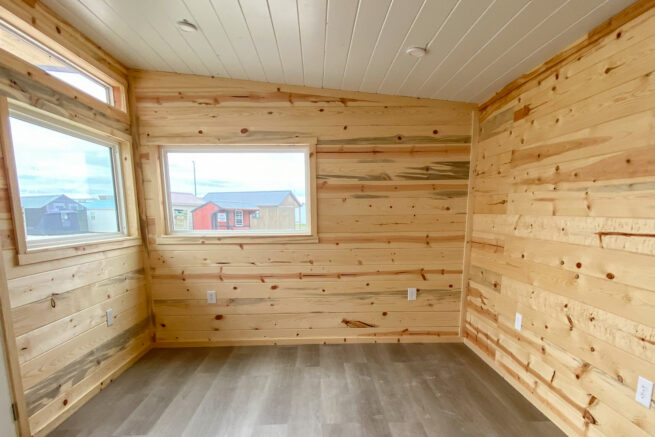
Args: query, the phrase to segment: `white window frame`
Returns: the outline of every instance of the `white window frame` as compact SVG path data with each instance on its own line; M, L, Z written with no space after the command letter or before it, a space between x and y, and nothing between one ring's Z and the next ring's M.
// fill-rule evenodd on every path
M12 211L15 227L19 254L30 254L48 250L81 246L90 244L111 242L128 238L124 185L120 153L120 142L99 133L89 131L71 122L59 119L47 113L21 104L10 102L8 106L8 116L5 124L9 129L5 151L12 204ZM48 238L37 241L28 241L18 182L18 174L13 149L13 139L10 132L9 117L15 118L74 137L89 141L99 145L107 147L111 150L112 166L117 213L117 219L119 230L115 232L99 233L94 235L82 234L73 234Z
M235 226L238 227L243 227L244 225L244 215L243 210L235 210ZM238 215L240 215L240 219L239 220Z
M162 194L164 202L163 221L165 225L165 233L158 236L157 244L176 244L180 241L195 242L200 244L213 243L277 243L284 241L314 242L318 241L317 231L316 158L316 149L315 142L283 144L220 144L208 146L196 145L163 145L159 147ZM177 153L266 153L303 152L305 157L305 184L307 196L306 205L307 226L304 231L291 232L284 230L277 231L241 230L222 230L180 231L174 230L172 220L172 210L168 169L168 152Z

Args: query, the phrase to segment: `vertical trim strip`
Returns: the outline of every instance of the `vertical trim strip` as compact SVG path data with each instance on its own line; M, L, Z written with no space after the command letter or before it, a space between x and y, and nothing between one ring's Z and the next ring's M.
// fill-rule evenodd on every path
M463 261L462 274L461 297L459 335L464 338L466 318L466 300L468 292L468 280L470 264L470 258L472 237L474 198L473 186L475 161L479 130L479 111L472 111L471 134L468 187L466 212L467 210L465 237L465 241Z
M8 371L13 398L16 405L18 420L19 435L22 437L28 437L30 433L27 410L19 364L15 333L11 316L11 307L8 289L8 284L5 272L4 263L0 263L0 323L2 323L4 338ZM6 150L10 149L9 126L9 111L7 98L0 95L0 146L0 150ZM8 160L3 155L5 168L6 173ZM0 240L0 250L3 243Z

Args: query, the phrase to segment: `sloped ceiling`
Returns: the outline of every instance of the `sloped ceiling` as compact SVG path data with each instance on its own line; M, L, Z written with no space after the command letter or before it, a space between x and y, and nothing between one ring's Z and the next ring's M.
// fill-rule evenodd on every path
M537 66L634 1L629 0L211 0L42 0L46 4L129 67L143 69L216 76L309 86L473 102L480 103L515 78ZM200 31L191 33L179 31L175 23L182 18L196 24ZM417 59L404 52L408 46L427 47L427 55Z

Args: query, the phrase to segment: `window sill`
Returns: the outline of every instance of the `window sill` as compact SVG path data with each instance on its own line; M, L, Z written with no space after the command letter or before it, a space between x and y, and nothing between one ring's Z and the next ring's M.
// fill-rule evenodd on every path
M171 234L157 237L156 242L157 245L202 245L228 244L275 244L298 243L318 243L318 236L314 235L254 235L250 236L246 235L221 236L215 235L205 235Z
M131 236L127 237L123 237L110 240L80 243L72 245L46 248L28 249L27 253L19 253L17 257L19 265L25 265L49 261L105 251L112 250L141 245L142 243L140 237Z

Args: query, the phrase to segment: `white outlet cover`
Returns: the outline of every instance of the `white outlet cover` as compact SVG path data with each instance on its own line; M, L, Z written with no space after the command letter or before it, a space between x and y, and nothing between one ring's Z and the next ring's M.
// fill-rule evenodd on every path
M647 379L640 376L638 379L638 382L636 394L636 401L641 404L648 408L650 408L653 391L653 382Z
M515 318L515 324L514 326L517 331L521 331L522 327L522 314L521 314L517 312Z
M416 300L417 296L417 288L408 288L408 300Z
M107 326L112 326L114 322L114 320L113 309L107 309L106 312L106 318Z
M215 304L216 302L216 291L208 291L207 294L207 303L211 304Z

